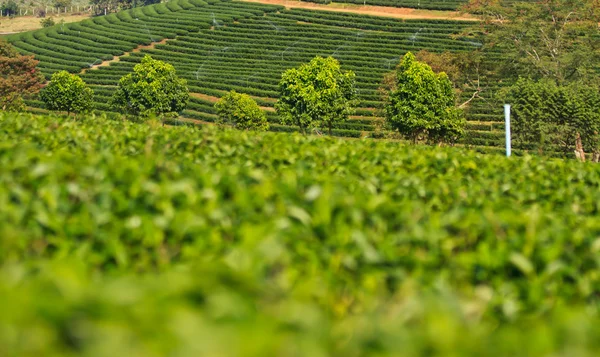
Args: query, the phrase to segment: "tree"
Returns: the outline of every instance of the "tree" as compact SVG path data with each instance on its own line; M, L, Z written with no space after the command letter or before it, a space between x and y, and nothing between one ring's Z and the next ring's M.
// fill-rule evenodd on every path
M426 50L422 50L415 54L416 59L429 65L435 73L443 72L447 74L455 89L458 98L463 92L469 95L465 101L458 105L459 108L464 108L472 101L476 99L483 99L484 92L488 90L481 78L491 74L492 69L489 63L483 61L484 56L481 50L475 50L467 52L450 52L446 51L441 53L430 52Z
M469 31L483 33L484 51L501 54L493 59L498 65L499 73L505 77L530 77L534 79L549 78L559 83L570 81L584 81L588 82L597 80L596 65L600 59L600 38L597 34L600 20L600 3L596 0L549 0L530 2L521 1L507 2L500 0L470 0L464 10L480 15L484 19Z
M65 111L69 114L87 112L93 108L93 92L79 76L71 74L66 71L60 71L53 74L49 83L42 91L40 96L42 100L46 105L49 110L61 111Z
M246 94L241 94L232 90L218 101L214 105L219 117L219 123L224 123L232 125L243 130L254 130L263 131L268 130L269 126L265 114L254 100Z
M23 100L23 96L29 96L38 92L42 87L45 80L43 76L36 67L38 63L33 56L22 56L8 43L0 39L0 106L2 110L17 111L24 108Z
M318 127L327 127L331 136L333 125L337 122L345 121L352 112L356 97L355 82L355 74L351 71L343 72L337 60L332 57L325 58L316 57L310 62L299 67L285 71L279 84L280 97L275 107L280 116L283 123L296 124L304 134L307 128Z
M0 8L4 16L12 16L10 17L17 15L19 11L19 7L17 3L13 0L9 0L5 2L0 6Z
M453 91L452 84L444 72L437 74L426 64L417 61L412 53L408 52L402 59L396 70L395 75L394 88L386 95L385 116L388 126L406 136L416 143L420 138L424 138L431 142L453 142L463 135L465 122L462 111L455 106L455 95Z
M536 80L521 78L516 83L503 93L503 99L507 102L512 104L512 126L516 144L526 148L537 149L540 153L547 152L562 152L567 155L577 149L578 142L581 146L581 154L585 151L593 153L596 162L600 152L600 87L575 82L565 85L559 85L551 79Z
M53 3L53 7L63 8L68 7L70 7L72 4L72 0L54 0Z
M175 68L170 64L157 60L152 59L148 54L141 60L141 63L134 66L134 72L121 77L116 91L112 99L112 105L116 108L127 114L143 118L148 118L154 116L174 115L185 108L189 99L189 92L185 80L177 77Z

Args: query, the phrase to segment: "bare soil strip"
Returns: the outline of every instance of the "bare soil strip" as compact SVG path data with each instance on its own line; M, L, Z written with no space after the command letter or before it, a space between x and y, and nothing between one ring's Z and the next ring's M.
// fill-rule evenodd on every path
M190 93L190 96L200 99L208 101L213 103L219 100L219 98L214 96L210 96L205 94L199 93Z
M476 17L456 11L421 10L409 8L401 8L382 6L374 6L368 5L364 6L351 4L335 3L331 3L327 5L307 2L303 2L296 0L241 0L239 1L252 2L283 6L289 9L295 8L352 13L366 15L406 19L438 19L468 21L479 21Z
M140 45L132 50L124 53L120 56L114 56L112 59L104 61L98 64L95 64L87 68L82 69L81 74L85 73L90 70L96 69L102 67L109 66L111 63L120 61L120 57L126 56L132 53L139 52L144 49L153 49L157 45L161 44L165 44L169 39L166 38L160 41L151 43L150 45Z

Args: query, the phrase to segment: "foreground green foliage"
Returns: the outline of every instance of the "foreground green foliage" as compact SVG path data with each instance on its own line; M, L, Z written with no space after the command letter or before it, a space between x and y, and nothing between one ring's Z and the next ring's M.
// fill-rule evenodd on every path
M147 55L133 69L133 73L128 74L121 78L117 89L112 98L112 103L114 107L126 114L144 118L155 117L162 117L166 115L174 115L186 108L189 97L189 93L186 80L178 77L175 69L172 65L162 61L153 59Z
M49 110L60 111L64 111L68 114L73 113L81 113L90 111L94 106L93 97L94 93L81 78L66 71L58 71L52 75L51 79L47 86L41 92L39 96Z
M254 130L263 131L268 130L269 126L265 114L255 101L248 95L231 91L226 95L219 99L215 104L215 108L219 117L218 124L228 124L242 130Z
M339 140L295 135L177 127L164 128L96 118L75 122L58 117L0 116L0 346L0 354L24 356L122 355L325 356L401 355L406 356L595 356L600 346L599 294L600 290L600 189L600 170L597 165L529 157L507 159L450 148L403 147L397 143Z

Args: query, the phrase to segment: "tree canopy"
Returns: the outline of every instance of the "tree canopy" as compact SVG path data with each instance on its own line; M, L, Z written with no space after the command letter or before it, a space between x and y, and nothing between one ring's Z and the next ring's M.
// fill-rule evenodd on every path
M228 124L243 130L256 130L261 131L268 130L269 126L265 114L255 101L249 95L236 92L232 90L215 103L215 108L219 117L218 123Z
M178 77L175 69L172 65L159 60L153 59L147 54L141 62L134 67L134 71L122 77L119 82L118 87L112 99L113 106L125 113L133 116L145 118L156 116L174 115L185 108L189 99L189 93L186 80Z
M600 151L600 88L580 83L571 83L567 85L559 85L551 79L534 80L522 78L504 92L504 100L512 105L512 126L516 144L536 150L541 153L552 152L573 153L579 140L583 150L596 154Z
M408 52L402 59L395 72L392 90L386 95L385 116L388 126L415 142L423 138L431 142L452 142L459 138L464 132L465 121L462 115L462 111L455 106L455 94L448 76L443 72L436 74L429 65L418 61L412 53Z
M522 76L536 78L549 78L559 83L570 81L597 81L598 76L595 68L600 59L600 36L598 36L598 24L600 20L600 3L596 0L550 0L530 2L518 1L507 3L501 0L470 0L464 10L480 15L484 20L470 30L483 34L484 49L499 55L494 60L499 66L499 72L505 76Z
M60 71L53 74L49 83L42 91L40 95L42 100L50 110L65 111L69 114L87 112L93 108L93 90L87 86L85 82L77 75L71 74L66 71Z
M23 109L24 105L22 100L24 96L32 95L38 92L42 87L44 82L44 78L37 68L38 61L32 56L22 56L8 43L0 39L0 106L2 110L7 110L14 111Z
M327 129L331 136L334 123L347 120L348 116L353 113L356 95L355 84L355 74L351 71L342 71L339 62L333 57L324 58L317 56L308 63L303 64L297 68L293 68L285 71L279 84L280 97L275 106L283 123L297 125L302 133L309 128L319 127Z

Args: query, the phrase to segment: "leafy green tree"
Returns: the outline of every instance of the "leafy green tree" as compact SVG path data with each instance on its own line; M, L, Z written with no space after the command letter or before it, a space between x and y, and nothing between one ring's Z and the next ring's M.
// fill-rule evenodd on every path
M600 3L596 0L556 0L534 1L470 0L464 9L479 16L484 20L469 30L473 33L481 33L484 44L484 51L502 54L494 58L499 73L505 77L514 77L549 78L561 83L568 81L597 81L598 77L596 70L600 57L600 36L598 36L598 24L600 20Z
M143 118L155 116L175 115L186 107L189 99L189 91L186 84L186 80L178 78L175 69L172 65L159 60L154 60L147 54L141 62L134 67L134 71L122 77L119 82L118 87L112 99L112 105L119 110L127 114Z
M455 94L450 81L444 72L437 74L427 64L417 61L412 53L408 52L402 59L395 73L393 89L386 95L385 116L387 125L410 139L415 143L421 138L437 143L454 141L464 134L465 121L461 110L455 106Z
M71 74L66 71L59 71L52 75L51 80L45 88L41 91L40 96L42 100L46 105L49 110L61 111L65 111L69 114L87 112L93 109L93 90L87 86L85 82L77 75Z
M214 105L219 117L219 123L223 123L231 125L243 130L254 130L263 131L268 130L269 126L265 114L258 105L249 95L238 93L232 90L218 101Z
M565 85L559 85L552 79L533 80L521 78L503 94L503 99L507 102L512 104L512 126L516 144L527 149L537 149L540 153L556 151L566 154L572 153L576 148L579 139L583 150L590 152L597 156L600 151L600 87L575 82Z
M16 1L12 0L8 0L1 5L0 8L2 11L3 16L14 16L18 14L19 12L19 6Z
M70 7L72 4L72 0L54 0L53 3L53 7L57 7L61 8Z
M299 68L295 68L285 71L279 84L280 97L275 106L284 124L297 124L301 132L305 132L307 128L318 127L326 127L331 135L333 124L347 120L348 116L353 113L356 95L355 84L355 74L351 71L342 71L339 62L332 57L325 58L316 57L307 64L302 64Z

